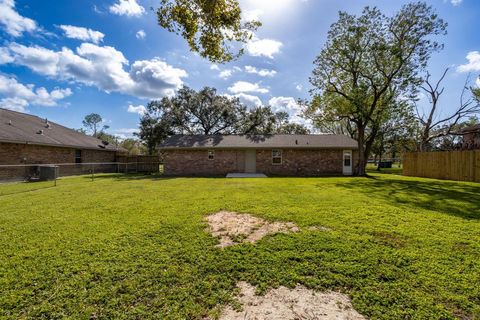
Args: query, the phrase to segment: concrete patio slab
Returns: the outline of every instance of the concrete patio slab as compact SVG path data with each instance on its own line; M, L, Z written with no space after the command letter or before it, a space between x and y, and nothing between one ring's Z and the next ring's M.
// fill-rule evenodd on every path
M226 178L266 178L268 177L264 174L260 173L230 173L228 174L227 174Z

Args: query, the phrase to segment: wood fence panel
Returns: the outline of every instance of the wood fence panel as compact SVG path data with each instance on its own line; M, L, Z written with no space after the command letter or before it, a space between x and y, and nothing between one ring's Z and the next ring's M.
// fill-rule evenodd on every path
M411 176L451 180L480 182L480 150L469 150L467 151L428 152L413 152L404 154L404 175Z

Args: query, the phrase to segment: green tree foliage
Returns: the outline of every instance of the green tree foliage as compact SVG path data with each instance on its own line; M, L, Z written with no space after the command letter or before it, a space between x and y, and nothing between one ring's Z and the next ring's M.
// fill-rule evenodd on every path
M157 16L159 25L171 32L181 35L187 42L191 50L212 61L221 63L231 61L243 53L243 49L236 53L232 52L232 43L237 42L245 43L252 38L253 32L262 24L257 21L242 22L240 5L237 0L216 0L212 1L198 0L160 0L160 6L157 11Z
M119 146L123 148L128 151L129 155L143 155L147 154L147 152L146 147L137 139L131 138L127 138L120 142Z
M359 163L356 174L364 175L367 159L373 144L383 124L390 118L395 118L397 101L413 96L420 79L419 74L426 66L431 53L440 50L443 46L432 38L446 33L446 23L435 14L431 7L422 2L404 5L398 13L391 17L387 17L376 8L366 7L360 16L351 15L345 12L340 13L338 21L331 26L326 44L314 63L314 69L310 81L314 88L312 92L315 96L315 105L318 117L338 122L348 123L352 128L359 145Z
M472 93L477 103L480 103L480 88L472 88Z
M433 133L435 134L438 130L440 133L448 130L452 134L445 135L441 135L429 141L429 150L442 151L453 150L457 149L462 148L463 139L464 131L471 127L480 123L478 116L471 116L466 120L458 122L452 126L450 124L442 126L437 129Z
M166 97L157 101L152 101L146 106L147 111L140 120L139 132L137 135L145 145L149 154L153 154L160 143L169 136L176 134L192 135L197 134L207 135L228 134L243 134L247 135L283 133L287 134L296 133L307 133L308 129L301 125L290 123L287 113L274 113L270 106L262 106L251 109L242 104L238 98L232 98L216 94L216 89L207 87L197 92L187 87L182 87L174 97Z
M82 122L83 126L88 130L92 132L92 136L97 137L99 133L109 128L109 126L105 125L101 125L103 121L102 117L99 114L93 113L90 114L85 116L84 120Z
M395 159L402 152L415 150L416 146L416 134L419 128L419 125L413 111L413 106L410 100L405 101L399 100L397 106L393 107L396 115L385 120L377 132L377 136L371 148L371 153L381 161L383 156L387 154L391 158Z

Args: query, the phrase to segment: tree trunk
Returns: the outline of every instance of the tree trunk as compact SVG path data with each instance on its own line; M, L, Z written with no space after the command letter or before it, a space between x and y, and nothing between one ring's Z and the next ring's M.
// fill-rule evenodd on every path
M377 171L380 171L380 165L382 161L382 155L383 157L382 153L380 153L379 158L379 160L377 166Z
M359 157L357 169L357 175L360 176L365 176L366 172L366 167L367 161L365 153L365 130L363 126L357 125L358 129L358 140L357 138L358 144L358 149Z

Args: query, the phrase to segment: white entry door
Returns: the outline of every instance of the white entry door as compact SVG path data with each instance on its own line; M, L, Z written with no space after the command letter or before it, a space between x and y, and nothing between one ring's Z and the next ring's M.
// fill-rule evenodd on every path
M343 153L343 175L352 175L353 172L352 167L352 151L350 150L344 150Z
M256 173L256 150L246 150L245 153L245 173Z

